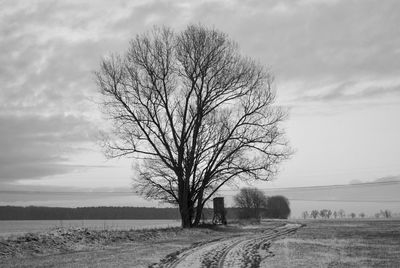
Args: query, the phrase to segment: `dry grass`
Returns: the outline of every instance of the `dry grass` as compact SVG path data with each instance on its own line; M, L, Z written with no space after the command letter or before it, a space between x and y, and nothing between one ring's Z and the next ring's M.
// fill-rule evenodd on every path
M84 235L81 234L82 230L66 230L61 232L61 234L67 233L67 236L63 235L49 233L39 234L33 234L12 238L13 241L5 240L0 241L12 246L17 251L11 256L3 256L0 260L0 267L147 267L153 263L158 261L167 255L171 253L191 245L195 242L208 240L212 237L224 236L225 232L203 228L189 230L178 228L170 228L166 229L142 230L120 231L90 231ZM30 237L34 237L33 241Z
M268 250L271 254L262 259L260 265L262 267L400 267L400 220L347 220L343 221L333 220L311 220L303 222L308 225L300 229L292 236L272 242ZM189 247L194 243L199 243L226 237L240 235L253 229L231 227L227 226L215 229L202 228L190 230L184 230L177 228L162 230L134 231L128 236L132 239L114 239L123 233L113 232L111 236L99 242L86 244L87 239L82 241L82 248L76 247L73 251L33 253L0 260L0 267L146 267L172 253ZM264 228L271 228L284 222L271 222L262 223Z
M263 261L262 266L269 267L400 267L400 220L347 220L343 221L335 220L305 221L307 226L301 229L294 235L288 238L273 243L270 250L276 255Z

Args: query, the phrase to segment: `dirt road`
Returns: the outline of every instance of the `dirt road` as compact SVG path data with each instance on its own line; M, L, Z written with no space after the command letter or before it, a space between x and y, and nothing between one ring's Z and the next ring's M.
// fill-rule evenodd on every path
M273 255L269 250L272 241L283 238L299 229L303 225L291 223L287 223L283 225L274 224L260 228L249 229L245 232L237 235L230 236L205 243L199 244L173 255L168 256L154 267L169 267L178 268L189 267L193 268L200 267L259 267L262 260Z

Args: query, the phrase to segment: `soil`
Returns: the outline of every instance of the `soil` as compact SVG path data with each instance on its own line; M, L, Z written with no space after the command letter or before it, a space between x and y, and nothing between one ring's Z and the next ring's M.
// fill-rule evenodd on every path
M233 234L205 243L196 244L189 248L168 256L151 267L174 267L178 268L191 267L260 267L260 262L274 255L269 249L272 242L278 239L281 239L293 233L302 226L301 224L289 223L284 224L277 222L274 224L270 224L268 229L266 226L251 228L243 228L245 231L238 234Z
M29 234L6 239L0 239L0 267L145 267L298 267L400 267L400 219L377 220L371 219L347 219L331 220L307 220L296 223L276 220L264 221L259 225L248 223L244 225L233 224L226 226L187 229L175 228L147 230L112 231L108 230L98 231L83 229L56 229L46 233Z
M73 229L58 228L46 233L32 233L21 236L0 240L0 267L155 267L259 267L261 261L273 255L268 249L273 241L286 237L302 226L301 224L289 223L285 221L269 221L259 225L251 225L241 226L237 224L228 226L219 226L189 229L174 228L145 230L107 231L91 230L83 228Z

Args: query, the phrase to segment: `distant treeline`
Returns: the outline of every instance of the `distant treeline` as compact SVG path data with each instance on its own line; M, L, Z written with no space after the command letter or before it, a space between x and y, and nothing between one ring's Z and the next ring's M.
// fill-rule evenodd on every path
M313 219L322 218L320 219L341 218L346 218L352 217L350 218L355 218L357 217L362 218L366 217L366 214L362 212L357 215L357 214L353 212L347 215L343 209L341 209L338 211L333 211L329 209L324 209L320 210L313 210L309 212L305 210L302 214L303 219L307 219L308 218ZM380 212L374 214L375 218L391 218L393 213L389 210L380 210Z
M0 206L0 220L66 220L89 219L180 219L178 208L160 208L138 207L81 207L75 208L53 207L48 207L30 206L26 207L12 206ZM227 218L235 218L237 214L237 209L233 208L227 208ZM203 211L205 219L211 219L213 215L212 209L206 208Z
M86 219L179 219L179 212L177 208L160 208L138 207L82 207L74 208L52 207L44 207L30 206L26 207L8 206L0 206L0 220L63 220Z

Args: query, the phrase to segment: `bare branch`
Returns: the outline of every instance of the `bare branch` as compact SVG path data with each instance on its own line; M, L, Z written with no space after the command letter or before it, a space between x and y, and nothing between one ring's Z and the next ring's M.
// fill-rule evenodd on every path
M271 86L272 78L265 68L239 53L238 45L221 32L198 25L191 25L178 34L167 28L155 28L152 32L137 36L131 41L127 54L120 56L113 55L103 60L96 75L99 88L104 97L103 105L105 113L110 117L114 124L113 139L105 144L111 157L131 156L141 160L139 176L136 180L134 190L148 197L178 204L181 212L183 225L187 227L196 222L203 205L225 184L234 180L269 180L277 171L278 164L287 158L291 153L279 124L285 119L285 113L277 107L272 106L275 96Z

